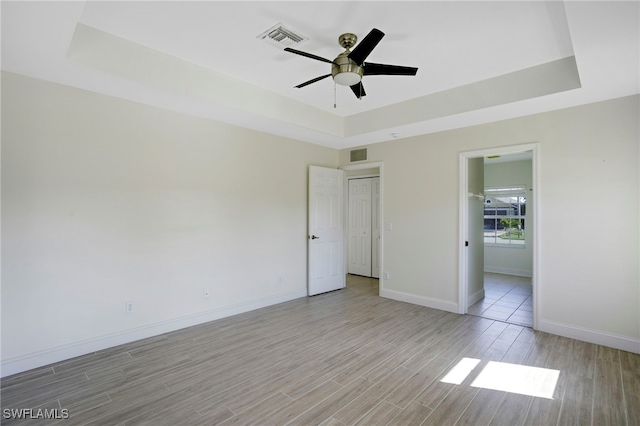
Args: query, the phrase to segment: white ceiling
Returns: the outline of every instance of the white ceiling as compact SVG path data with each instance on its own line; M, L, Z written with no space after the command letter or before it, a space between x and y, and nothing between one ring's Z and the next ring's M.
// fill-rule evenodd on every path
M249 2L245 1L13 2L1 2L2 23L2 69L16 73L288 137L338 148L362 145L399 138L472 125L640 93L640 2L575 2L395 1ZM293 86L331 71L328 64L286 52L256 37L279 22L310 39L294 48L332 59L344 50L336 42L340 34L353 31L361 40L374 26L387 34L366 60L373 62L419 67L417 76L366 76L363 81L368 96L358 101L348 87L336 86L337 105L334 109L334 83L328 78L298 90Z

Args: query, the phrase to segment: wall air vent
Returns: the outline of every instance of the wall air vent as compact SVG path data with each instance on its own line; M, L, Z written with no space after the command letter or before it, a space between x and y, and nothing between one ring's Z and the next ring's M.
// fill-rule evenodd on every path
M366 161L367 159L367 148L362 148L360 149L355 149L350 151L350 162Z
M308 40L308 38L278 23L278 24L274 26L258 36L256 37L268 43L280 48L283 48L296 46Z

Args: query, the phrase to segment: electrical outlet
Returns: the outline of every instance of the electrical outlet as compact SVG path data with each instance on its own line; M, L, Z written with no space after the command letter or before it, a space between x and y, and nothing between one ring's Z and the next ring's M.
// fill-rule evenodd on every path
M135 312L135 305L133 301L129 301L125 302L125 313L127 314L131 314Z
M384 278L385 280L389 280L390 279L390 275L389 272L384 272Z
M203 292L203 298L205 299L209 299L210 297L210 291L208 289L204 289Z
M283 280L282 276L278 276L277 279L277 281L280 285L283 281Z

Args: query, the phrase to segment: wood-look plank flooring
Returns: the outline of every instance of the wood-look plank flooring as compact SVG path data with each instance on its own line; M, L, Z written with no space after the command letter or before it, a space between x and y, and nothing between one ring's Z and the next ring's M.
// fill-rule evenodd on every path
M349 276L347 289L293 301L127 344L4 378L0 383L4 424L119 425L325 425L640 425L640 355L535 331L526 327L474 316L463 316L377 297L377 280ZM491 361L560 371L551 398L471 385ZM6 419L7 409L68 410L69 418L60 420ZM466 357L478 363L454 380L449 380L451 369Z

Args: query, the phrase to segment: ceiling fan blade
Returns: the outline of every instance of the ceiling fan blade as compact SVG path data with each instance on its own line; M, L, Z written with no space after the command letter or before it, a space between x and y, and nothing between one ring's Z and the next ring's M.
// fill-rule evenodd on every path
M284 49L285 51L289 52L303 56L320 61L328 63L333 63L333 61L305 52L289 48L288 47Z
M384 64L370 63L364 63L364 75L400 75L415 76L418 70L418 68L402 66Z
M375 28L374 27L364 38L353 50L348 56L348 57L354 61L359 65L361 65L367 57L385 35L383 32Z
M313 83L314 83L330 76L331 76L331 74L328 74L321 76L308 81L294 87L297 88L301 88Z
M362 82L358 82L358 83L351 86L350 87L355 95L359 98L366 96L366 93L363 86Z

